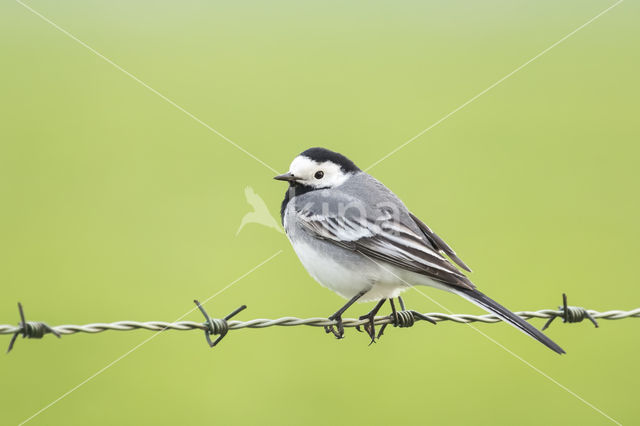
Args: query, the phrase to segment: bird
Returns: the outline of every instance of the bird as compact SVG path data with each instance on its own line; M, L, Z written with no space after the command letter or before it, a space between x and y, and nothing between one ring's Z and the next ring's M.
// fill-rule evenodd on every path
M236 233L236 237L247 223L252 223L260 224L272 228L281 233L283 233L282 229L278 224L269 211L266 204L262 198L254 191L252 187L248 186L245 189L245 197L248 203L253 207L253 211L245 214L242 219L239 227Z
M343 313L356 302L378 301L375 307L360 319L366 319L365 328L373 343L383 333L375 334L374 318L384 303L389 300L394 318L398 315L393 299L397 298L403 311L405 306L400 293L414 286L427 286L457 294L496 316L560 354L566 353L563 349L540 331L500 304L479 291L463 271L472 272L443 239L408 209L394 193L378 180L355 165L353 161L341 154L322 147L313 147L304 151L293 159L287 172L273 178L288 183L280 213L285 233L303 266L316 281L349 301L329 317L335 325L325 327L325 331L339 339L344 337Z

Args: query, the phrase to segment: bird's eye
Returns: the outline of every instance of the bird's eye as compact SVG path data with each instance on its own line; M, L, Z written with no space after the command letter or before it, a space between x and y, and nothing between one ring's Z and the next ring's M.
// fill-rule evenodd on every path
M317 179L322 179L324 175L324 172L322 171L317 171L314 176Z

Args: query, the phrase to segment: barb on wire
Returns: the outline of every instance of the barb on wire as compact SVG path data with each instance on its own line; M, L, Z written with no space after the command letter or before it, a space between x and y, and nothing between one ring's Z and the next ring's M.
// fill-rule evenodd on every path
M7 350L7 354L11 351L19 334L22 334L22 338L42 338L45 334L50 333L59 338L61 337L59 332L45 323L39 322L26 321L22 305L18 301L18 307L20 318L20 322L11 339Z
M336 325L336 321L317 317L309 318L284 317L276 319L255 319L247 321L230 320L246 308L244 304L222 319L211 318L196 299L196 304L205 318L205 323L189 321L170 322L154 321L143 322L131 321L122 321L111 323L95 323L83 325L68 325L50 326L42 322L25 321L22 305L18 304L21 322L16 326L0 324L0 335L7 334L12 336L7 353L11 350L19 334L26 338L41 338L48 333L58 336L83 333L95 334L109 330L126 331L141 329L153 331L178 330L203 330L209 347L215 347L226 335L231 330L237 330L246 328L259 329L275 326L302 326L322 327ZM627 311L615 310L601 312L567 305L567 297L563 293L563 305L557 310L522 311L515 313L526 320L536 318L548 319L543 329L547 328L555 318L560 317L566 323L582 322L586 317L597 327L596 319L617 320L627 318L640 318L640 308ZM478 322L487 323L497 323L503 321L494 314L483 315L428 313L422 314L416 311L398 311L396 318L392 315L374 317L374 324L383 326L390 324L399 327L409 327L418 321L466 323ZM369 319L344 318L341 323L345 327L356 327L369 323ZM215 341L211 340L210 335L218 335Z
M205 318L206 322L205 323L208 327L205 331L205 337L207 342L211 348L215 347L226 335L229 329L227 321L247 307L245 304L241 306L222 319L212 319L201 305L198 300L194 300L194 302ZM220 335L215 341L211 341L210 335Z
M545 324L541 330L546 330L554 320L557 317L562 317L564 323L574 323L583 321L586 318L590 320L594 325L597 329L599 326L597 322L594 318L586 309L582 307L572 306L567 306L567 295L563 292L563 305L558 308L562 313L561 315L552 316Z

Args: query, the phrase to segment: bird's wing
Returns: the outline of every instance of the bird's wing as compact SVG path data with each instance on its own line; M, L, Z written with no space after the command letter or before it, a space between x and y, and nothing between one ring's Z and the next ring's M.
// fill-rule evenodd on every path
M471 281L436 250L426 243L423 237L398 221L392 220L392 215L381 215L376 221L354 215L320 214L304 210L297 212L301 227L313 236L347 249L359 252L374 260L384 261L401 268L424 275L438 282L469 289L475 288Z
M409 212L409 215L432 245L439 251L445 254L452 260L460 267L466 271L471 272L471 270L456 254L453 249L450 248L447 243L443 240L434 232L423 222L413 214Z

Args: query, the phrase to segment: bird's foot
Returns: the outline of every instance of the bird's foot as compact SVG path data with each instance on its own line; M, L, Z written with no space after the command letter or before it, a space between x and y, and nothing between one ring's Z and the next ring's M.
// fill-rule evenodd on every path
M388 324L383 324L380 329L376 338L379 340L384 333L384 331L386 328Z
M337 323L334 325L324 326L325 331L328 335L328 333L333 333L337 339L342 339L344 336L344 328L342 318L342 314L368 291L366 290L360 292L351 298L345 305L332 315L327 318L331 321L335 321Z
M327 318L330 320L337 321L335 325L324 326L325 332L328 334L332 332L337 339L342 339L344 336L344 327L342 321L341 315L335 314Z
M376 339L375 325L374 320L375 322L375 316L376 312L373 311L365 315L359 317L359 320L367 319L369 321L363 325L364 331L365 330L371 339L369 345L375 343ZM357 330L361 331L358 325Z
M361 320L367 319L369 321L363 325L365 330L371 339L370 345L374 343L376 339L375 328L375 316L378 312L386 300L387 299L381 299L371 311L367 314L358 318ZM357 330L360 331L360 327L356 327Z

